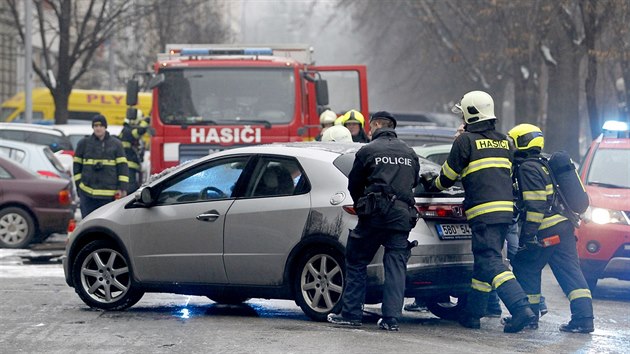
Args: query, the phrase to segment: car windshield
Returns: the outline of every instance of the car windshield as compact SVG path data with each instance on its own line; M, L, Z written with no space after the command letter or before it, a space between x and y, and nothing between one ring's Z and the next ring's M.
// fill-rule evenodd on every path
M160 71L165 75L165 81L158 87L159 115L160 119L164 124L177 125L203 124L216 125L267 123L287 123L291 121L294 113L295 89L295 79L291 68L188 68L186 69L172 69Z
M630 149L598 149L594 154L587 178L587 184L592 185L603 185L614 188L630 188Z

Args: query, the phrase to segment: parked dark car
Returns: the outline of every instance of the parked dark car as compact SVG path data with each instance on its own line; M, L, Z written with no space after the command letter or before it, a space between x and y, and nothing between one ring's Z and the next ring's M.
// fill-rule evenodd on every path
M66 233L69 221L73 216L71 182L60 178L49 178L40 176L24 168L15 162L0 156L0 248L23 248L34 242L42 241L53 233Z

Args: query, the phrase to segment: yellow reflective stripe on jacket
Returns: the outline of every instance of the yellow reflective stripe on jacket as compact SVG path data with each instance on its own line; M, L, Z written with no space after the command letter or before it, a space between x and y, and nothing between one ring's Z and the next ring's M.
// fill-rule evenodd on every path
M99 163L104 166L115 166L117 162L117 158L116 160L96 159L83 159L83 164L86 165L95 165Z
M76 163L82 164L83 163L83 159L80 157L74 156L73 158L73 162Z
M546 201L548 195L552 195L553 193L553 187L551 184L547 184L545 190L523 191L523 198L524 200L533 201Z
M544 215L543 213L534 212L530 211L527 211L526 214L526 221L531 222L537 223L541 223L543 221Z
M568 220L567 218L559 214L556 214L549 217L543 219L540 226L539 225L539 230L541 230L549 228L563 221Z
M513 212L513 201L496 201L490 202L480 204L465 211L466 215L469 220L480 215L493 212Z
M118 164L123 163L127 163L127 161L126 157L122 156L124 157L117 157L115 161Z
M79 174L75 174L73 177L73 180L76 181L81 179L81 173L77 173Z
M589 289L576 289L572 291L567 296L570 301L572 301L579 298L593 298Z
M486 168L502 168L511 169L512 164L508 158L503 158L492 157L488 158L484 158L473 161L471 161L467 167L462 171L462 178L470 174Z
M492 287L489 283L483 282L473 278L472 280L471 287L472 289L477 290L483 292L487 292L485 293L492 291Z
M80 183L79 188L89 194L93 196L101 196L114 197L117 191L118 190L116 190L94 189L89 187L82 183Z
M138 170L140 169L140 165L138 163L131 161L127 161L128 167L131 168Z
M511 271L504 271L493 278L492 285L495 289L499 287L504 283L509 280L516 279L514 275Z
M531 304L540 304L541 296L541 294L529 294L527 295L528 299L528 302Z
M447 161L446 160L442 166L442 171L443 175L447 177L449 179L455 181L459 175L449 166Z
M118 177L118 181L120 182L124 182L128 183L129 181L129 177L124 175L119 175Z
M122 144L123 148L131 148L131 143L127 141L122 141Z

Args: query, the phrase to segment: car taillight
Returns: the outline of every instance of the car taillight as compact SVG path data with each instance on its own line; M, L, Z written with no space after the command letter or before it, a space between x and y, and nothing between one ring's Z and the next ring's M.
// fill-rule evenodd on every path
M342 206L343 210L352 215L356 215L356 212L353 206L354 205L346 205Z
M62 205L70 205L72 200L71 194L69 190L65 189L58 192L58 200L61 206Z
M422 204L416 206L421 218L436 219L444 218L459 219L465 219L464 209L461 204Z
M38 170L37 173L42 176L46 177L61 178L59 175L53 172L44 170Z
M70 219L68 223L67 232L69 234L73 232L76 228L76 220L74 219Z

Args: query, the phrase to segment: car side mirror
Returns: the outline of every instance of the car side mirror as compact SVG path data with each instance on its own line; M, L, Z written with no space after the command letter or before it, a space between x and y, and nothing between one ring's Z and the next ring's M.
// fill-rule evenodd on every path
M150 187L146 186L147 187L142 187L136 192L134 197L136 201L141 203L144 205L149 206L153 204L154 200L152 194L152 190Z

